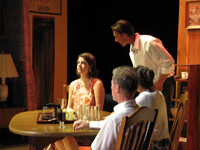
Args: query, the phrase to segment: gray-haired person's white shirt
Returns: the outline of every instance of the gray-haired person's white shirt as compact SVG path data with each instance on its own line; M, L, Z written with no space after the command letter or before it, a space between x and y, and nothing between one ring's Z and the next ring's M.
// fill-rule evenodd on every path
M130 101L123 102L119 104L117 104L114 108L114 113L110 115L104 120L99 122L100 121L92 121L90 122L90 126L91 128L95 128L99 127L101 128L99 132L95 138L91 146L91 149L94 150L113 150L115 149L119 131L120 130L121 122L123 116L128 116L132 114L139 106L136 104L135 100L128 100Z

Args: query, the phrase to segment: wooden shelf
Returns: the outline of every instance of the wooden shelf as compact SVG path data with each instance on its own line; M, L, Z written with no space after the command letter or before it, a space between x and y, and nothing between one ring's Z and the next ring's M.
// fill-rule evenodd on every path
M189 119L185 121L185 127L182 132L185 131L186 131L185 135L187 136L187 150L200 149L199 138L200 140L200 129L199 131L200 125L200 119L199 121L200 115L200 105L199 101L200 89L200 64L176 64L176 72L175 81L178 81L176 82L175 91L175 98L172 99L173 102L177 102L180 100L176 97L180 97L180 96L184 91L181 87L187 86L187 89L189 97L189 105L187 117ZM188 73L188 77L190 77L186 80L182 79L179 77L182 71L187 71ZM173 120L173 118L169 118L169 121L172 122Z
M180 79L175 79L175 81L184 82L189 82L188 78L187 80L179 78Z
M174 99L170 99L175 102L179 102L180 100L181 99L172 98Z

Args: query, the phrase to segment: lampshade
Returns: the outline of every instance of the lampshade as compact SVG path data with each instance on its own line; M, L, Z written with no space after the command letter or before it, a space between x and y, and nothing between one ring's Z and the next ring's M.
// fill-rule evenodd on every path
M8 78L17 77L19 76L15 67L13 60L11 56L11 54L0 54L0 78Z
M5 82L5 79L8 78L18 77L19 76L15 67L14 63L12 59L11 54L0 54L0 77L2 80L2 84L0 84L0 101L6 101L8 94L8 87Z

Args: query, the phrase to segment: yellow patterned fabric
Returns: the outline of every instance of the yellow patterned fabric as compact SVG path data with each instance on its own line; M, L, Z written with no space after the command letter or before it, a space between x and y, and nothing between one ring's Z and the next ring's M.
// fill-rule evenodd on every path
M74 109L78 108L79 104L79 98L80 100L80 105L84 105L82 104L93 106L97 105L95 104L95 100L94 91L93 87L95 83L99 80L101 80L97 78L93 78L91 81L91 84L90 82L89 87L85 87L84 85L80 85L80 79L77 79L75 82L75 84L74 89L72 95L73 103L73 107Z

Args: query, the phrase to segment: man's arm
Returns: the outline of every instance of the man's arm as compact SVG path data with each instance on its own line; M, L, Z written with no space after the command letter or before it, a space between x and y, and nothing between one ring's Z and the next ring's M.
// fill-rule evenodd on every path
M154 84L154 90L157 90L162 92L163 88L163 85L165 81L169 75L170 74L161 74L159 79L157 83Z
M75 130L83 128L85 128L89 127L89 122L84 120L77 120L79 121L75 121L73 124L73 127Z
M76 131L78 129L90 127L91 128L99 129L103 126L104 122L104 120L100 121L92 121L78 120L79 121L75 121L73 125L73 127Z

